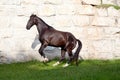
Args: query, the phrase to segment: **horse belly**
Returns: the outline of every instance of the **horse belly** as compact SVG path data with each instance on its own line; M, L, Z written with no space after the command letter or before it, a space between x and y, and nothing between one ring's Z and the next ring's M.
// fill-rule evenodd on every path
M50 40L50 46L61 47L65 46L65 40L61 38L54 38Z

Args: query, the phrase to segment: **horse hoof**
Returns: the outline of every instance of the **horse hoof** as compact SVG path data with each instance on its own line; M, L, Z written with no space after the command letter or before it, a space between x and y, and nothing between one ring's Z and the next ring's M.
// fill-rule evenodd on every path
M59 60L58 63L57 61L54 65L53 63L53 66L56 66L60 64Z
M63 66L64 68L70 65L67 63L64 65Z

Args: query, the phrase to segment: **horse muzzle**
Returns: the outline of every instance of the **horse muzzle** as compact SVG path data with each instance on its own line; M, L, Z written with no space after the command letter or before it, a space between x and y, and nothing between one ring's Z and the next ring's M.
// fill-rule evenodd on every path
M30 28L28 27L25 28L28 30L30 30Z

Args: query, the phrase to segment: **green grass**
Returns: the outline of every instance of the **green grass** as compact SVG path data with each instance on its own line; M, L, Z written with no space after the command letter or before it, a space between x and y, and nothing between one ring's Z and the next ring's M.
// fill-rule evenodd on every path
M4 64L0 64L0 80L120 80L120 60L114 60L110 61L108 60L104 61L98 60L87 60L80 62L78 66L74 65L71 65L65 68L62 67L62 65L66 63L63 63L61 64L55 67L51 66L57 61L55 60L53 60L45 64L41 62L37 61L32 61L20 63Z
M113 7L118 10L120 9L120 6L111 4L102 4L95 7L100 8L106 8Z

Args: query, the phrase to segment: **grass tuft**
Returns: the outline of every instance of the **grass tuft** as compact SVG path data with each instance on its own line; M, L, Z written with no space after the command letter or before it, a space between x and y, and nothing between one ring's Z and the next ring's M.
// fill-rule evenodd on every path
M120 6L116 5L108 4L103 4L95 6L98 8L106 8L113 7L117 10L119 10L120 8Z

